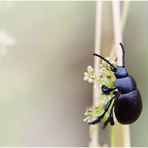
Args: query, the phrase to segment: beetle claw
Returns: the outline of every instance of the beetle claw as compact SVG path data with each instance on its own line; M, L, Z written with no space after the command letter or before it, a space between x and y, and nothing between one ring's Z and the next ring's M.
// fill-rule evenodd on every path
M93 125L99 122L100 122L100 118L99 117L91 121L88 121L88 124L91 125L92 124Z
M104 111L102 115L98 116L97 118L93 120L88 122L88 124L93 124L93 125L100 122L101 120L104 116L106 112Z
M105 129L106 126L108 125L109 119L107 119L104 124L102 128Z

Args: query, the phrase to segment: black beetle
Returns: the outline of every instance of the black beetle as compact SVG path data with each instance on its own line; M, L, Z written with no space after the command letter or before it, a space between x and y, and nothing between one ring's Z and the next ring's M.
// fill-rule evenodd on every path
M122 49L122 66L115 66L109 61L103 57L95 53L94 52L94 56L96 56L100 58L106 62L110 65L113 72L116 78L115 83L114 81L115 87L116 88L108 88L107 86L103 85L102 86L102 93L106 94L107 95L111 93L109 92L113 92L114 96L109 100L105 106L103 114L102 114L95 119L91 121L87 122L90 124L95 124L101 121L105 114L109 109L110 108L110 111L108 119L105 122L103 127L104 129L109 122L112 125L114 125L113 112L114 111L116 117L118 122L122 124L130 124L137 120L142 110L142 102L140 93L138 89L137 88L136 83L134 79L131 75L129 75L125 67L125 51L123 46L121 42L120 45ZM113 104L111 107L112 102Z

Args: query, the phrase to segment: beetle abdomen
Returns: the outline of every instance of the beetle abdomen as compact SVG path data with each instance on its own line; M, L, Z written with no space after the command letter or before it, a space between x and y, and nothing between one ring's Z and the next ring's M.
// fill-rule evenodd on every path
M118 79L115 81L115 85L118 89L118 91L122 94L128 93L133 91L136 90L137 86L136 87L136 83L133 77L129 75L129 76L122 78Z
M141 96L138 90L139 89L137 89L133 91L125 94L121 94L117 99L115 105L114 112L115 110L115 115L118 121L119 122L123 124L130 124L137 120L139 116L141 113L142 109L142 105Z

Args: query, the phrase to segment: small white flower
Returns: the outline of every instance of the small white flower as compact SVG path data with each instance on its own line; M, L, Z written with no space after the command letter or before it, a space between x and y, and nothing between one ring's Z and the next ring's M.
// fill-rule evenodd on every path
M86 81L89 79L89 75L87 71L86 73L85 71L83 80Z
M86 76L88 75L84 76L84 81L87 81L88 80L88 76Z
M102 73L102 69L99 69L99 73Z
M88 73L89 73L93 72L94 68L93 70L92 66L89 65L87 68Z
M87 68L87 72L84 73L84 81L88 81L90 83L94 82L95 78L95 73L93 68L91 68L93 67L89 65Z
M89 74L86 72L84 72L84 76L87 76Z
M93 88L97 88L99 86L96 84L94 84Z
M88 81L89 83L93 83L91 82L95 81L91 78L89 78Z

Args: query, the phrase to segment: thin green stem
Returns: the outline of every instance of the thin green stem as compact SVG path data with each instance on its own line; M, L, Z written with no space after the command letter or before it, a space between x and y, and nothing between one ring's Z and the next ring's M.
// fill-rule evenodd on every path
M115 127L113 126L111 126L110 131L110 137L111 147L115 147Z

